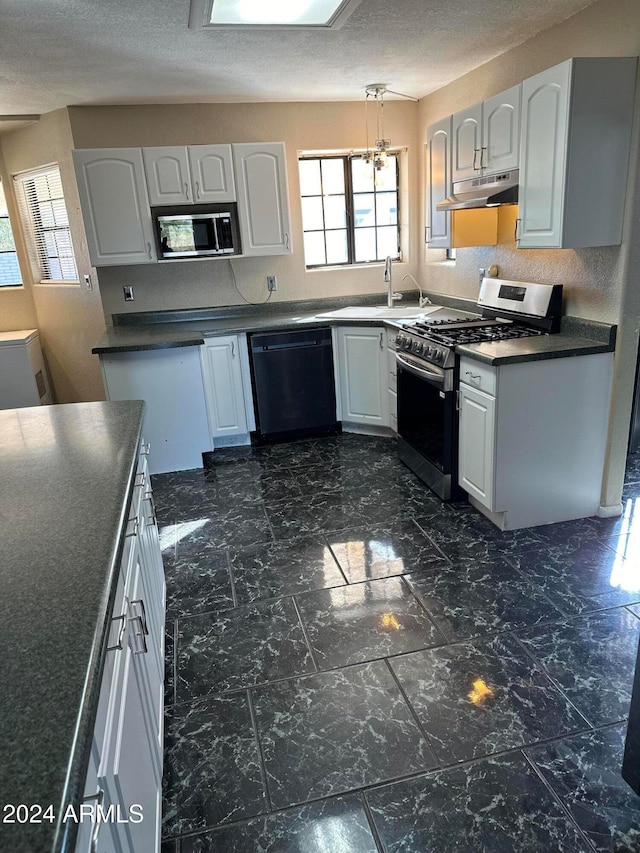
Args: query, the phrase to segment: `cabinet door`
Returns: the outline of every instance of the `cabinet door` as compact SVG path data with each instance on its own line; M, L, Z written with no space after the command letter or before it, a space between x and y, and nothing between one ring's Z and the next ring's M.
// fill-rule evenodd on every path
M191 192L191 184L187 154L187 149L183 147L143 148L143 155L150 205L166 205L190 203L192 199Z
M483 105L483 116L481 156L481 165L484 173L493 174L500 171L518 168L519 158L520 126L520 114L521 84L500 94L486 100Z
M205 396L209 421L210 433L213 439L229 436L244 434L248 432L240 358L238 337L234 335L209 339L201 348L201 354L205 387Z
M338 329L342 419L347 422L389 427L389 399L386 343L384 330L376 327L344 327Z
M481 159L482 107L481 103L453 115L452 120L452 180L457 181L475 177L479 175L481 170Z
M522 91L522 123L521 130L518 244L521 248L560 247L562 239L562 226L571 75L571 61L568 61L524 81Z
M193 199L196 204L216 202L236 201L236 196L231 145L202 145L188 147L188 153L193 193Z
M134 264L156 262L155 245L141 149L94 149L90 150L73 150L73 156L79 194L91 263L95 266Z
M450 116L428 127L426 153L427 160L426 167L427 181L426 242L429 248L451 248L451 213L447 211L437 211L437 204L449 196L451 189L451 135L452 117Z
M291 253L290 220L284 143L264 143L260 144L233 144L233 154L242 245L242 254L248 256L264 256Z
M494 509L495 455L495 419L496 399L460 382L459 392L459 484L466 491L489 509Z

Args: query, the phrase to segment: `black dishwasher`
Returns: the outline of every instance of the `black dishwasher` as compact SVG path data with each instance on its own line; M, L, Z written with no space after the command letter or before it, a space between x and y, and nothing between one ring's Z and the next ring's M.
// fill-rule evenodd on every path
M305 435L333 433L337 430L335 387L331 332L330 328L263 333L249 334L249 343L258 434L261 439L281 439Z

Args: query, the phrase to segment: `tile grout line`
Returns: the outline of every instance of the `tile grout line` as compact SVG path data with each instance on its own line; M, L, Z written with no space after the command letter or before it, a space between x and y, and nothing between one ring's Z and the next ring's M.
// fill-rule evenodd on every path
M258 754L261 780L263 785L268 812L270 815L274 810L270 793L262 743L258 726L257 715L254 704L251 690L247 688L246 695L250 713L251 721L258 750Z
M569 823L576 830L578 835L587 845L588 850L598 850L596 848L574 818L569 808L565 803L563 799L548 781L532 759L529 758L523 747L521 751L525 760L536 776L541 782L565 815Z
M385 848L376 825L371 808L366 797L366 792L362 791L360 795L361 803L373 837L374 842L379 853L385 853Z
M226 554L227 568L230 583L233 605L233 609L238 609L238 601L236 589L235 584L235 579L233 573L231 562L230 554L230 550L228 548L225 553ZM215 610L210 612L216 612Z
M291 598L303 635L305 642L307 645L312 661L317 673L324 671L320 667L314 650L308 636L307 632L295 595L292 595Z
M391 676L417 727L424 740L431 751L437 763L435 767L430 770L440 769L441 764L440 759L431 739L419 718L405 691L391 665L388 658L385 658L384 661Z

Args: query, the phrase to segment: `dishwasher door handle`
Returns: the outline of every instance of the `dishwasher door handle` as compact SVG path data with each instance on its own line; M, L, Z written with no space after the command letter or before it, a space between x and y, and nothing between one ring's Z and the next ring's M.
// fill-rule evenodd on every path
M275 344L270 344L254 348L251 352L263 352L290 349L300 349L304 348L322 346L331 344L331 340L325 341L312 340L314 341L298 342L294 342Z

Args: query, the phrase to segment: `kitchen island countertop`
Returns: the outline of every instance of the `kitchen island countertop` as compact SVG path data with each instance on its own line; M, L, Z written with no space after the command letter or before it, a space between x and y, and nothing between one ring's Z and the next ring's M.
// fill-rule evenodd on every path
M120 556L122 531L128 512L136 469L144 406L141 400L58 405L0 411L0 465L3 550L0 572L0 756L0 803L51 806L56 820L0 825L0 849L17 853L72 852L76 828L72 820L63 824L61 818L68 805L79 806L83 793L92 732L99 695L104 653Z

